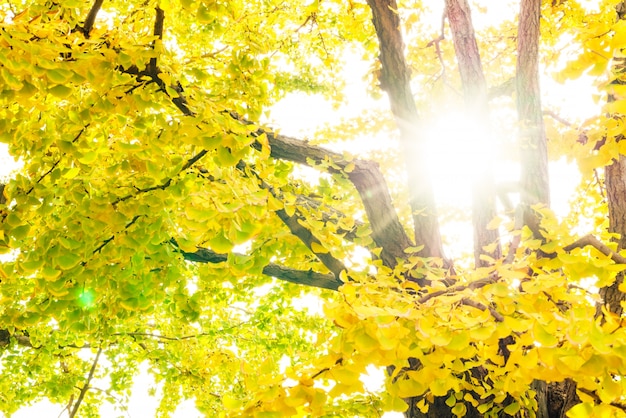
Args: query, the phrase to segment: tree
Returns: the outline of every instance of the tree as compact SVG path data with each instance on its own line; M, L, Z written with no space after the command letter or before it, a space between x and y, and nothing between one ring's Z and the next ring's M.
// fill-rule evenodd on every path
M518 19L475 32L468 0L446 0L441 32L435 35L425 26L422 2L388 0L303 2L233 0L51 2L43 1L5 1L0 8L1 139L24 165L2 186L0 246L6 255L0 270L0 360L4 378L0 382L0 410L8 414L41 397L66 406L69 416L97 416L102 401L123 404L143 364L161 386L160 415L167 416L183 398L191 398L206 416L377 416L384 411L403 411L407 417L478 416L625 416L626 329L622 318L626 257L626 163L623 137L625 2L604 0L591 15L576 1L520 0ZM503 190L487 161L477 159L472 193L473 261L447 258L440 226L446 212L437 207L424 130L428 105L445 99L461 102L480 133L467 138L477 150L499 125L489 121L494 107L516 109L517 119L504 120L507 131L515 131L520 180L514 192ZM390 112L368 114L328 130L316 143L284 135L261 122L265 110L292 91L322 94L340 104L343 99L340 69L348 47L371 63L370 94L386 94ZM556 78L595 77L605 107L578 127L541 107L539 75L564 63ZM576 161L584 174L578 201L568 217L558 219L549 208L548 160L564 156ZM329 145L365 133L390 138L371 159L329 150ZM386 369L384 391L369 393L360 379L370 365ZM312 298L324 299L324 316L298 305ZM293 171L304 164L323 174L312 182ZM362 266L354 260L358 250L369 254ZM511 192L518 197L514 208L507 205Z

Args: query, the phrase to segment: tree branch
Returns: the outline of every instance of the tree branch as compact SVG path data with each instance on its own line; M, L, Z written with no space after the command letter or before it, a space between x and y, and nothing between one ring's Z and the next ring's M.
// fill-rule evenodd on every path
M359 193L372 228L372 237L377 246L381 248L381 258L384 264L392 268L397 265L397 259L405 257L404 249L413 246L398 218L397 213L392 203L388 187L385 180L376 163L364 160L354 160L354 169L349 173L348 177ZM291 137L275 134L271 131L260 128L252 134L255 138L265 134L270 146L270 155L274 158L286 160L306 165L317 164L330 161L343 171L350 163L342 155ZM192 116L193 112L188 108L181 92L178 98L172 98L173 103L187 116ZM253 123L241 118L233 112L229 112L230 116L241 123L248 125ZM138 76L143 74L135 68L121 69L121 71ZM164 84L157 75L144 74L151 76L164 90ZM262 144L256 140L251 146L258 150L262 150ZM339 172L339 170L329 168L329 172Z
M36 182L36 184L38 184L55 169L60 162L62 158L58 158L53 164L50 169L40 176ZM78 140L89 126L90 124L88 123L83 127L73 139L71 142L74 143ZM27 195L31 193L34 189L35 185L34 185L30 187L30 188L25 194Z
M478 132L479 135L489 135L489 111L487 87L472 21L470 7L467 0L445 0L446 8L464 93L466 113L475 121L479 127L485 126L484 132ZM499 242L499 233L497 229L489 228L489 223L496 217L495 196L495 188L493 182L493 175L490 165L473 161L475 176L472 186L472 222L474 233L474 257L476 267L484 267L490 264L480 256L486 253L483 248L492 244L496 245L495 249L488 255L492 258L499 259L502 254ZM486 151L478 148L478 152ZM478 147L479 143L473 146Z
M596 392L585 388L577 387L576 389L580 392L585 394L593 398L595 404L598 405L604 403ZM610 405L622 410L622 411L626 412L626 404L619 403L617 402L611 402Z
M100 244L97 248L93 250L92 255L97 253L99 252L107 245L112 241L113 241L116 235L115 234L108 238ZM126 230L136 222L142 215L137 215L133 217L133 219L126 224L121 232Z
M462 291L468 289L477 289L496 282L498 278L493 274L487 278L480 279L470 283L466 285L458 285L442 290L429 293L417 300L417 304L422 304L436 297L446 294L451 294Z
M576 248L582 248L586 246L591 246L595 248L599 251L604 255L611 258L616 264L626 264L626 257L623 256L613 251L605 244L592 235L587 235L568 245L564 247L563 246L563 250L569 252Z
M379 77L380 87L388 94L391 110L396 120L396 124L400 132L400 138L408 179L409 199L414 227L414 237L416 244L424 246L419 255L429 257L439 257L445 260L440 232L432 183L423 152L424 140L420 138L419 121L417 110L410 84L410 72L404 56L404 44L401 32L401 24L396 0L366 0L372 12L372 18L379 42L381 69Z
M483 304L479 302L474 301L468 298L462 298L460 303L467 306L473 307L482 311L488 310L494 319L498 322L504 322L504 317L499 313L492 307L488 307Z
M305 141L274 133L260 128L253 135L257 136L266 135L270 148L270 157L286 160L313 167L324 162L330 162L339 169L330 167L326 169L332 173L345 172L351 163L355 166L347 175L357 190L361 198L372 229L372 237L377 246L382 248L381 257L384 264L392 268L397 265L397 259L406 257L404 250L412 245L398 217L385 180L376 163L365 160L359 160L347 161L343 155L309 144ZM251 145L259 151L263 146L257 141Z
M163 190L168 187L169 187L172 181L173 177L170 177L164 182L160 185L136 190L136 193L124 196L117 199L111 203L113 207L114 206L121 202L125 201L140 194L149 192L157 189ZM177 175L183 172L189 168L203 157L209 151L205 150L201 150L184 164L178 172Z
M158 5L155 9L156 13L153 34L158 40L162 40L163 36L164 24L164 12ZM157 59L156 57L151 58L148 66L150 73L154 74L158 74ZM156 45L156 39L152 43L152 48L155 49Z
M78 398L71 413L70 412L69 418L73 418L75 417L82 402L86 394L89 389L90 382L92 381L97 365L100 356L102 352L102 347L100 347L97 352L96 356L92 364L87 380L80 391L80 393Z
M332 290L337 290L343 283L332 274L324 274L308 270L308 271L292 269L274 263L270 263L261 270L263 274L285 281L297 284ZM181 251L185 260L193 262L218 264L227 261L229 255L216 253L209 249L205 248L199 248L194 252L189 252Z
M83 25L82 31L85 37L88 38L95 22L97 15L104 1L105 0L95 0L85 20L84 27Z
M275 211L277 215L289 229L291 233L300 239L305 245L335 276L337 280L340 280L340 276L343 271L347 272L347 269L343 263L332 255L323 245L319 239L307 228L303 226L304 217L296 207L293 215L289 215L283 208ZM236 167L246 175L248 170L253 176L257 178L259 186L263 189L268 190L275 198L280 199L280 197L273 187L269 185L255 172L240 161Z

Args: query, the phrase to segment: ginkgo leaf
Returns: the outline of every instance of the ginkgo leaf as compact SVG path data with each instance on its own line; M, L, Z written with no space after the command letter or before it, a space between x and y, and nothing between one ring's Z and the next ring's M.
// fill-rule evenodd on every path
M312 242L311 245L311 249L314 253L321 254L325 254L329 252L323 245L319 244L316 242Z
M60 84L55 86L48 89L48 92L53 95L59 98L64 99L68 97L72 94L73 90L65 85Z
M69 253L65 253L55 259L57 265L63 270L69 270L77 266L81 261L81 257L75 254Z

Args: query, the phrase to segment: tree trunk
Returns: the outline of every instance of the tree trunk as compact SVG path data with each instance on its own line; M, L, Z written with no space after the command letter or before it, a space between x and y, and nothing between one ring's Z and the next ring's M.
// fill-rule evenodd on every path
M476 122L473 127L468 127L471 133L468 140L474 141L474 146L478 148L478 153L486 153L488 149L481 149L491 145L482 137L490 134L489 117L488 92L472 21L470 8L467 0L446 0L446 11L453 38L454 46L463 88L468 119ZM473 198L472 218L474 242L474 255L476 267L482 267L490 264L479 257L486 252L482 249L494 242L497 246L488 255L496 260L501 257L498 229L489 229L488 224L496 217L495 198L495 192L492 169L489 161L475 160L472 165L472 170L475 177L473 183Z
M549 206L550 202L547 151L547 143L544 128L540 97L538 66L538 51L540 31L540 16L541 0L522 0L520 9L518 31L518 53L516 74L518 118L521 130L519 138L520 143L521 169L521 201L527 212L524 217L526 222L533 232L538 231L538 219L531 211L530 206L540 203ZM537 236L540 240L543 236Z
M626 158L621 154L613 163L605 168L605 184L609 216L609 232L621 235L618 241L618 251L626 248ZM623 310L621 303L625 298L624 293L619 290L619 286L623 281L624 277L623 273L618 274L615 282L610 286L601 288L599 292L604 305L608 311L622 316ZM602 314L599 306L598 314Z
M619 234L618 246L617 250L619 251L626 248L626 158L620 154L611 164L605 168L605 187L608 206L609 222L609 232ZM610 312L621 316L623 312L621 302L626 299L624 293L619 290L619 285L624 281L624 273L619 273L616 278L615 282L610 286L601 288L599 292L602 300L602 305L598 306L597 315L601 314L601 306L603 305ZM614 80L610 83L620 85L626 83L623 65L623 60L617 62L622 65L614 65L613 72ZM624 12L626 9L626 1L622 1L615 6L618 19L626 19ZM610 102L614 100L613 96L609 94L607 101ZM616 141L625 140L621 136Z
M400 30L400 19L397 13L398 8L395 0L366 0L372 11L372 18L379 41L381 69L379 80L381 89L387 92L392 112L396 120L396 124L400 132L401 142L408 176L409 194L409 201L413 217L415 241L416 245L424 245L420 256L444 258L432 183L425 162L424 139L420 138L418 114L410 85L410 72L404 56L404 42Z
M536 204L542 204L546 206L550 204L549 188L547 142L543 121L540 96L539 75L539 59L538 54L540 34L541 0L521 0L518 26L516 78L518 122L521 130L518 139L520 147L521 179L520 177L521 193L520 199L522 207L524 225L529 227L537 239L545 240L540 231L540 218L531 207ZM551 416L548 411L549 386L544 381L534 381L532 387L537 393L536 397L538 406L537 418L546 418Z

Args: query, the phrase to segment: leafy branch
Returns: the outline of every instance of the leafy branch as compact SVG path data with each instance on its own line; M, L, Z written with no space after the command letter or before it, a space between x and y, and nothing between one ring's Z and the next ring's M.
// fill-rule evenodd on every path
M103 243L93 250L92 254L95 254L99 252L108 244L112 241L113 241L116 235L114 234L103 242ZM136 215L131 221L127 223L123 229L123 231L126 230L136 222L142 215Z
M297 208L293 215L289 215L284 208L274 211L277 215L289 229L291 233L300 239L310 251L314 253L316 256L335 276L339 280L342 272L347 270L346 266L341 261L337 259L325 248L321 242L308 228L304 227L302 221L305 218ZM274 188L267 184L255 171L248 167L241 161L236 167L246 175L248 171L257 179L260 187L270 192L274 198L280 199L280 197Z
M299 270L286 267L274 263L270 263L261 269L263 274L274 278L292 283L332 290L337 290L343 283L333 274L325 274L316 272L312 270ZM190 252L180 251L185 260L193 262L219 264L228 260L228 254L220 254L206 248L199 248L194 252ZM240 254L232 254L236 256L244 256Z
M366 160L347 161L342 154L332 152L323 148L310 145L305 141L281 135L274 134L271 130L259 129L251 135L257 138L265 133L270 146L270 156L276 158L307 165L318 164L329 161L340 169L329 168L330 173L344 171L359 193L372 228L372 237L377 246L381 248L381 258L386 265L392 268L397 265L397 259L405 257L404 250L413 245L398 218L397 213L393 205L387 184L377 164ZM138 67L133 66L127 69L119 68L122 72L137 76L150 76L169 97L165 84L159 77L160 69L156 65L146 71L139 71ZM194 116L193 112L189 109L180 84L176 90L180 93L177 97L171 97L172 101L185 116ZM155 24L155 35L159 36L159 27L162 23L163 15L157 9L157 20ZM242 123L248 125L253 123L241 118L233 112L229 112L230 116ZM263 147L258 140L251 145L255 149L259 150Z
M412 245L397 215L386 181L381 172L377 163L370 161L357 159L350 161L340 154L309 144L305 141L259 128L253 135L257 137L266 135L270 148L271 157L310 166L318 169L322 168L331 173L338 173L343 171L356 189L365 208L372 231L372 237L377 246L382 249L381 258L388 267L396 267L397 259L406 257L404 250ZM251 145L259 151L263 146L257 141Z
M595 404L602 404L603 402L599 395L594 391L585 388L579 387L577 387L577 390L593 398ZM615 402L611 402L610 405L617 408L622 410L622 411L626 412L626 404Z
M587 246L591 246L595 248L599 251L604 255L608 257L617 264L626 264L626 258L618 253L610 249L607 245L603 243L593 235L587 235L568 245L562 248L567 252L569 252L577 248L583 248Z
M174 176L167 179L166 181L159 185L136 190L136 193L124 196L117 199L111 203L114 206L121 202L125 201L134 197L140 194L145 193L156 190L163 190L170 186ZM207 154L208 150L202 150L188 160L181 168L176 175L178 175L183 172L189 168Z
M57 167L61 160L60 156L46 172L39 177L35 184L38 184L46 177ZM81 137L84 132L89 126L91 124L86 124L78 133L71 142L74 143ZM31 193L34 189L35 185L33 185L25 194L27 195Z

